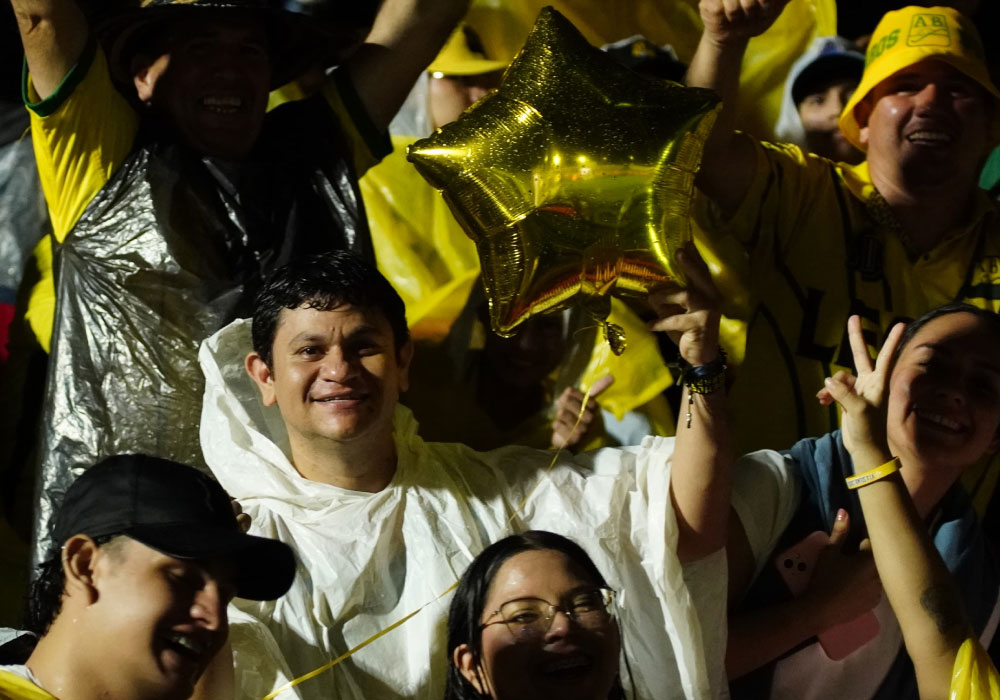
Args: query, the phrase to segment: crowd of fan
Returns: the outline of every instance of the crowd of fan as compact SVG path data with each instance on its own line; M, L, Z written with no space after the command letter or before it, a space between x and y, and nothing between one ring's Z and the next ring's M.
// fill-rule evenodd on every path
M992 150L1000 144L1000 99L974 19L988 14L976 3L894 9L855 39L819 37L791 67L771 143L738 129L740 74L749 45L778 22L789 0L699 0L703 32L689 64L639 36L605 48L634 71L717 91L723 102L695 181L694 239L674 253L686 284L661 286L623 312L639 316L673 362L678 386L617 416L600 405L614 388L626 394L664 361L636 359L624 377L579 378L594 343L573 310L530 319L511 340L490 333L472 246L412 170L379 174L404 144L450 122L499 83L509 58L489 54L464 0L273 4L264 0L160 0L92 7L72 0L11 0L24 52L23 95L32 147L25 147L23 107L0 114L0 382L4 520L34 528L30 591L19 629L0 629L0 699L471 698L999 698L1000 570L996 556L995 456L1000 449L1000 214L990 194ZM748 301L739 310L722 288Z

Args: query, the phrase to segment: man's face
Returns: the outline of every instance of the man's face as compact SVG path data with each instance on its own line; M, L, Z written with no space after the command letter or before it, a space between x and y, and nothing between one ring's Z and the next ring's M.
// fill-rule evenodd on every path
M400 392L408 388L408 368L413 346L408 342L397 354L392 328L382 311L343 305L326 311L303 307L281 310L273 343L271 368L254 352L247 359L247 369L259 387L264 405L277 404L293 444L321 440L342 443L363 440L383 441L391 439L394 412Z
M225 641L228 633L227 606L233 595L232 574L227 565L174 558L127 538L95 561L92 581L98 597L77 620L92 627L80 632L89 635L82 643L104 645L108 655L107 672L123 696L169 699L189 697L197 680Z
M903 179L902 184L937 184L958 179L974 181L989 147L991 108L988 95L980 85L947 63L929 59L899 71L877 85L859 108L860 140L867 145L869 162L873 170L897 169Z
M242 158L251 150L259 135L266 109L271 76L266 33L257 20L239 17L222 20L218 15L209 15L206 19L182 22L170 30L167 51L150 63L140 63L135 73L135 84L139 98L167 117L185 142L201 153L233 159Z

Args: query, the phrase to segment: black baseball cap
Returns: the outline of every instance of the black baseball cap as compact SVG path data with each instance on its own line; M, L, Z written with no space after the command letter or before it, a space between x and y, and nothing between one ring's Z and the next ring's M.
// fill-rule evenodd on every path
M295 575L295 557L290 546L276 540L248 535L239 528L228 494L219 484L195 468L166 459L138 454L128 454L108 457L83 473L67 490L61 507L55 515L54 538L59 545L78 533L90 536L125 535L165 554L180 559L226 559L235 565L236 596L252 600L273 600L284 594L290 587Z

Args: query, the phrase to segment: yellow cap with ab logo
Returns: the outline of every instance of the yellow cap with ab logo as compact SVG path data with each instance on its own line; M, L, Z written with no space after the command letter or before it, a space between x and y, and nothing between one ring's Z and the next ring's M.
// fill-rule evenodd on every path
M849 141L859 148L865 150L859 139L860 129L855 117L855 108L875 86L898 71L929 58L946 62L981 85L996 98L1000 99L1000 93L991 81L984 61L982 44L977 31L969 19L951 7L921 7L911 6L885 14L872 35L866 55L865 69L860 83L842 112L839 123L842 131Z

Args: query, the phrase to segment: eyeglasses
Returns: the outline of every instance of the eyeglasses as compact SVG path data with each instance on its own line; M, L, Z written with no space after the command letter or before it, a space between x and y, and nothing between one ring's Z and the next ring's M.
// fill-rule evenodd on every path
M613 618L612 609L615 594L613 590L601 588L579 592L573 595L561 605L554 605L545 600L537 598L524 598L508 601L487 617L487 621L479 626L481 630L492 625L505 624L511 633L520 639L534 639L544 636L550 628L556 612L562 612L577 624L586 629L600 629L606 627ZM500 616L499 620L489 621L496 616Z

